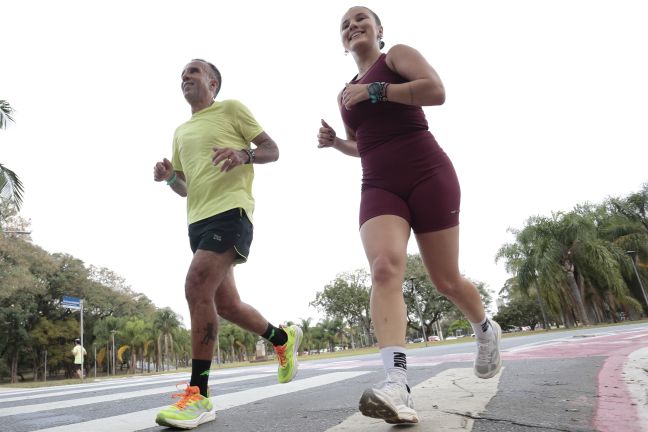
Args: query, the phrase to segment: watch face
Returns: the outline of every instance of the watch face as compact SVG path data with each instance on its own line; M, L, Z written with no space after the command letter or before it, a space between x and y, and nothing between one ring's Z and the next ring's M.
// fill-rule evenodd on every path
M368 90L370 94L380 92L380 88L381 88L380 84L376 82L369 84Z

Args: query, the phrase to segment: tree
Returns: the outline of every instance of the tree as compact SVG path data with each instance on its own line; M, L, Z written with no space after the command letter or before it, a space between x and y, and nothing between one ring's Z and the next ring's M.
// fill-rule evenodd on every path
M311 324L312 318L308 317L310 318L305 319L301 318L299 326L302 330L303 334L302 343L301 342L302 351L309 351L311 348L311 337L312 339L311 331L312 329Z
M632 194L625 198L611 198L608 202L617 212L623 215L628 219L640 223L643 227L646 233L648 233L648 182L642 185L642 189L638 192Z
M332 352L334 351L336 345L343 344L345 343L344 326L342 319L338 318L334 319L330 319L326 318L318 324L322 330L322 340L326 345L329 351Z
M69 318L59 321L52 321L46 318L41 318L34 328L30 333L30 339L32 343L29 350L33 364L33 381L39 380L39 374L43 372L45 350L47 353L47 366L49 371L56 371L63 369L72 373L73 357L71 354L72 343L70 342L79 331L79 324L75 319Z
M181 322L179 316L171 309L167 307L156 312L153 323L153 326L158 335L157 339L158 345L158 356L161 361L161 367L164 371L164 364L170 362L169 353L170 349L173 350L173 332L179 327Z
M419 254L408 254L403 289L405 301L407 309L408 327L419 332L422 318L426 335L431 335L434 324L444 318L462 319L463 315L455 305L438 291L429 277ZM486 307L491 303L491 295L486 291L484 282L472 281L477 288Z
M632 241L639 247L646 242L638 238L635 231L632 238L627 236L632 230L629 219L620 212L613 213L608 210L614 206L605 207L588 205L580 205L570 212L553 214L550 218L537 216L528 219L525 227L519 231L513 231L516 237L514 243L504 245L497 254L497 259L506 259L507 270L515 275L517 285L523 294L537 293L540 308L546 314L559 315L564 325L569 326L579 322L587 325L592 321L599 322L615 316L618 309L641 310L641 305L628 289L628 282L632 271L631 264L622 246Z
M112 351L113 347L112 343L114 335L118 335L122 327L122 319L112 316L108 316L96 321L93 328L93 334L95 338L95 342L97 345L106 347L106 353L109 353L107 367L109 372L111 366L114 362L115 355L116 353ZM118 339L115 344L117 347L118 343Z
M338 274L335 280L325 286L323 291L316 293L316 299L309 304L325 312L327 316L335 318L339 320L346 320L351 327L360 326L363 330L366 341L371 341L371 320L369 312L370 308L370 276L365 270L360 269L353 272Z
M24 190L22 183L16 174L16 173L0 163L0 197L11 200L19 211L22 204ZM0 129L6 129L9 122L14 122L13 114L14 110L7 100L0 100Z
M132 317L125 322L121 331L121 339L129 348L130 352L129 373L135 373L138 354L143 364L144 357L144 344L146 343L148 330L149 325L144 320L134 317Z
M2 235L20 238L24 240L31 241L30 234L30 229L31 221L20 216L17 208L13 200L5 199L0 196L0 234Z
M548 329L549 325L543 317L539 302L536 301L537 297L525 295L520 291L519 286L514 283L514 280L509 280L505 286L500 292L500 295L503 300L494 319L505 329L510 326L522 327L527 326L534 330L537 324L544 321L544 328Z
M40 248L18 238L0 236L0 285L2 289L0 293L0 356L5 358L9 366L12 384L17 382L21 360L30 352L31 337L30 333L38 323L43 315L43 311L48 312L46 303L48 282L53 266L48 254Z

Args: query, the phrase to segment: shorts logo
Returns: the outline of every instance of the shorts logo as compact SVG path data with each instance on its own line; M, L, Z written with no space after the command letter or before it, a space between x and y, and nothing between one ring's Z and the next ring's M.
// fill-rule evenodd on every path
M454 210L450 211L451 214L455 214L459 212L459 210Z
M218 242L222 241L222 237L220 235L216 234L213 235L213 240L220 241Z

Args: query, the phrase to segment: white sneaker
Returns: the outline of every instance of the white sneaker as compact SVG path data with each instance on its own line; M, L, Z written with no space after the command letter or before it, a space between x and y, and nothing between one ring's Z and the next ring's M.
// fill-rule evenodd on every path
M392 424L407 423L418 423L418 415L414 409L411 395L408 387L398 383L385 381L377 386L370 389L365 390L359 402L359 409L363 415L374 418L382 419L388 423Z
M500 371L502 364L499 348L501 337L501 329L498 323L490 319L491 330L494 334L494 337L486 339L477 338L477 356L474 363L474 371L476 376L483 379L492 378Z

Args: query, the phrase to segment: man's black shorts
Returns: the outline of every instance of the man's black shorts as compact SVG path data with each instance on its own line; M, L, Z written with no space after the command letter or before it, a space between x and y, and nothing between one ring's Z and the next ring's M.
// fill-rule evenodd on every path
M237 255L235 263L242 263L246 262L249 254L250 247L253 237L253 227L243 208L235 208L197 222L190 224L188 230L191 248L194 253L199 249L208 250L219 253L223 253L233 248Z

